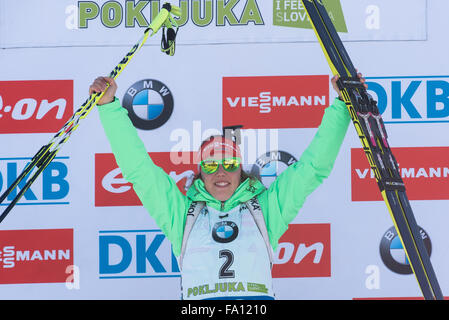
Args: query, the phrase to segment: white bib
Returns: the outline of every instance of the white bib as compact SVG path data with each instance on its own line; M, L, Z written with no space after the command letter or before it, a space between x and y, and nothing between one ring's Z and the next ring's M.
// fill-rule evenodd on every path
M245 299L250 297L263 298L273 297L270 261L266 245L260 232L248 208L244 204L225 213L208 207L204 207L197 219L191 231L187 242L182 264L182 299L239 298Z

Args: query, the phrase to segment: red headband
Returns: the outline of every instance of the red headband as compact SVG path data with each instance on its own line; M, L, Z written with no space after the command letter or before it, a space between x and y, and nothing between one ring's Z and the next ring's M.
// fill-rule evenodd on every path
M217 154L226 154L235 157L241 157L240 149L236 143L224 137L218 136L220 137L215 137L208 141L203 144L200 149L199 157L200 157L199 161L204 160L213 156Z

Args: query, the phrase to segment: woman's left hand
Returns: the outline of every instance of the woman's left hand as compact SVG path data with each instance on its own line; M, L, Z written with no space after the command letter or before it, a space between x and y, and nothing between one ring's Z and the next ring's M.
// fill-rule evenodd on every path
M337 84L339 77L338 75L334 75L336 76L332 77L331 82L334 89L337 93L341 100L342 99L343 101L343 98ZM368 86L365 82L366 82L365 77L364 79L361 73L357 73L357 75L359 78L361 83L365 85L364 86L367 90Z

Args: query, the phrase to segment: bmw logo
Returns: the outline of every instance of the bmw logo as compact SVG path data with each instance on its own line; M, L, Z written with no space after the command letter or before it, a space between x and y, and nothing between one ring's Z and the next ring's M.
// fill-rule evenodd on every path
M395 227L393 226L385 232L382 238L380 245L380 252L381 258L387 268L396 273L405 275L413 273L412 269L410 265L405 251L403 248L402 243L398 234ZM429 257L431 253L432 247L430 239L428 235L423 229L419 227L420 234L424 242L425 247L429 255Z
M232 241L235 240L238 235L239 230L236 224L236 223L229 221L220 221L222 222L217 222L214 226L212 230L212 236L215 241L221 243L227 243Z
M284 151L276 150L278 151L270 151L264 154L257 159L250 172L255 175L260 177L264 185L268 187L285 168L298 161L297 159L289 153Z
M157 80L151 79L145 79L137 82L127 89L123 99L123 107L127 109L129 117L136 128L144 130L152 130L160 127L166 123L170 117L172 113L174 105L173 95L166 85Z

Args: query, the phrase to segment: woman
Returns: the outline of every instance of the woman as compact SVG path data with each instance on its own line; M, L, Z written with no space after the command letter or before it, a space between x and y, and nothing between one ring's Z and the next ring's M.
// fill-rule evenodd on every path
M170 241L181 268L181 281L182 299L274 299L271 271L271 253L276 249L279 239L302 206L306 198L330 173L347 130L350 120L346 106L339 96L326 110L322 122L314 138L297 163L291 165L267 188L258 180L250 177L242 171L240 150L235 142L221 136L214 136L202 143L199 154L199 176L188 190L185 197L179 190L174 180L153 163L129 118L115 95L118 86L112 78L99 77L90 86L89 93L100 92L109 87L98 104L100 118L115 157L125 179L133 184L133 188L144 206ZM334 77L331 82L334 89L340 94ZM365 81L359 73L361 81Z

